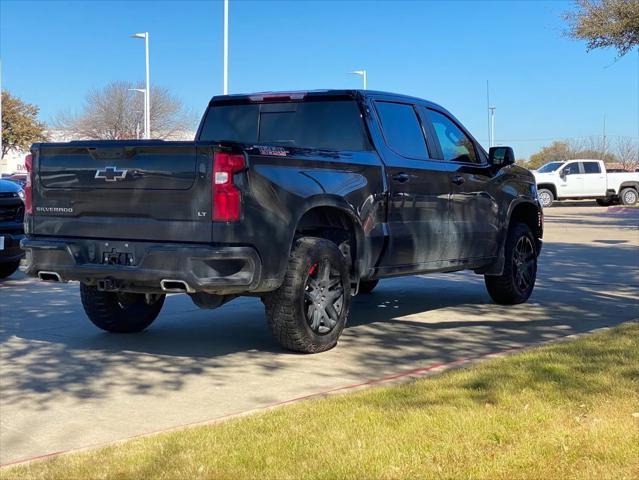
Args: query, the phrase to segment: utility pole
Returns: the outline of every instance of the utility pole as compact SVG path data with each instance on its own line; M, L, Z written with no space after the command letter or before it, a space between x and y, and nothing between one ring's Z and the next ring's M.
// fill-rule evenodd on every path
M223 4L224 6L223 44L223 94L228 96L228 10L229 6L228 4L228 0L224 0Z
M491 106L489 107L490 115L490 122L491 120L490 129L490 147L493 147L495 144L495 112L496 108L495 106Z

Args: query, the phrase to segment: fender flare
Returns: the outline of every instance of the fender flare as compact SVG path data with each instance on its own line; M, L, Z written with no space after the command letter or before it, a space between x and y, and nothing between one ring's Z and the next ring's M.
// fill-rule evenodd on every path
M619 186L619 190L616 195L620 195L621 191L625 188L633 188L639 192L639 182L637 181L624 181L626 182L622 182Z
M324 194L320 194L305 199L302 206L297 212L294 222L291 229L289 241L289 256L293 247L296 229L302 218L310 211L314 209L323 207L334 208L345 214L352 222L354 228L355 236L356 257L353 266L355 277L353 280L358 280L361 275L365 270L365 262L370 249L366 241L366 237L359 217L356 212L355 208L342 197L336 195Z
M505 243L507 238L507 234L510 228L512 214L519 205L528 204L534 207L538 212L542 211L536 202L524 197L519 197L510 203L506 218L505 227L507 228L502 228L499 241L499 248L497 258L494 262L485 269L477 270L476 273L481 273L487 275L493 275L497 276L502 275L505 263L504 253Z

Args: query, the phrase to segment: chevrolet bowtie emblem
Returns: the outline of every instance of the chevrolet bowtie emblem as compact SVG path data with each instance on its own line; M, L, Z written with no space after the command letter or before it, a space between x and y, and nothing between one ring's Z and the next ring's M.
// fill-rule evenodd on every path
M117 167L113 166L108 166L103 169L99 169L97 170L94 178L99 179L103 179L108 182L115 182L119 180L123 180L127 174L127 169L121 170L117 169Z

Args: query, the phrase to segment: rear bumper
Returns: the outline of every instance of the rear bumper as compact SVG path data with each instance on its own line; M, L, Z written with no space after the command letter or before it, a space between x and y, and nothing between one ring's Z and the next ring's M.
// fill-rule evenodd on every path
M37 277L40 272L52 272L57 274L61 281L76 280L105 289L147 292L162 292L161 282L165 280L185 282L189 292L203 292L221 294L249 292L257 287L261 276L261 260L255 249L247 247L213 246L96 240L65 240L42 238L26 238L21 242L26 254L26 274ZM114 255L121 255L126 264L103 264L105 255Z

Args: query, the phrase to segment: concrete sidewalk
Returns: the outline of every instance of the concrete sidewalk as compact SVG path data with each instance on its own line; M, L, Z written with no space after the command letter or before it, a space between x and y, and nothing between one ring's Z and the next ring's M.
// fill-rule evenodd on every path
M337 348L323 354L306 356L285 352L275 345L267 329L262 304L257 299L239 299L215 311L198 310L185 295L169 297L158 320L144 333L128 336L106 334L92 326L82 312L77 284L50 285L34 281L19 274L0 284L0 463L4 464L68 449L84 447L195 422L201 422L303 396L418 368L482 355L610 325L639 316L639 210L609 211L603 207L555 207L547 209L545 244L541 259L537 287L529 303L515 307L493 305L485 290L482 277L469 273L402 278L381 282L375 293L354 298L351 320Z

